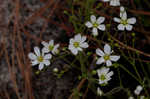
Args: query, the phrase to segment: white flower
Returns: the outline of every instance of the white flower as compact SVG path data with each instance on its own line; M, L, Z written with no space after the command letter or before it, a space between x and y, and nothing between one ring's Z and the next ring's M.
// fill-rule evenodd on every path
M54 45L54 40L50 40L49 43L48 43L44 41L43 40L42 44L44 47L42 50L42 52L46 53L51 52L53 53L51 54L55 54L54 55L58 53L58 47L61 45L58 44Z
M112 64L111 60L112 61L114 61L115 62L119 60L120 58L120 56L112 55L110 54L114 51L111 51L111 47L107 44L105 44L104 48L104 52L98 48L96 50L96 54L100 56L102 56L97 60L96 64L99 64L106 63L107 66L111 66Z
M49 54L44 55L44 53L41 53L38 47L34 47L34 50L35 54L33 53L29 53L28 56L30 59L33 66L39 64L39 68L38 66L39 70L42 70L44 66L44 65L49 66L50 64L50 59L53 57L51 56L53 55Z
M133 99L135 98L131 96L127 99Z
M99 78L99 84L107 84L110 79L111 81L111 76L114 74L113 71L109 72L109 68L103 67L102 68L97 70L97 71Z
M120 6L120 0L101 0L104 2L110 2L110 5L113 6Z
M97 94L100 96L104 95L103 94L103 92L98 86L97 90Z
M139 95L143 89L144 88L140 85L138 85L134 91L135 95Z
M69 47L68 49L75 55L79 54L78 53L78 51L82 51L83 49L81 48L88 48L89 44L88 46L88 43L84 42L86 41L86 37L85 36L81 36L81 34L77 34L76 36L75 34L75 37L70 39L70 40L69 44L70 42Z
M98 29L104 31L105 29L105 25L101 23L103 23L105 19L105 17L99 17L97 20L96 17L93 15L91 15L90 18L91 22L89 21L88 21L84 24L89 28L94 28L92 30L92 34L95 36L99 35L98 34Z
M121 7L120 10L120 18L114 17L116 18L113 18L114 21L121 24L118 25L118 30L121 30L122 31L126 29L126 30L131 31L133 27L133 26L131 25L136 23L136 18L132 17L134 18L128 18L127 20L127 14L123 7Z

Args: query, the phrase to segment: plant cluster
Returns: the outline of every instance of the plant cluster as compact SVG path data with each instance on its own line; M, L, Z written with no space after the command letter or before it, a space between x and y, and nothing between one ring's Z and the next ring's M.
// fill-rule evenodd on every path
M103 92L102 87L107 87L108 83L109 82L113 79L113 75L116 73L112 70L114 69L118 70L119 66L123 69L136 80L141 84L135 89L134 93L136 98L141 99L148 99L149 94L146 89L145 82L141 82L145 79L141 79L140 75L137 70L135 64L134 65L135 72L137 73L138 77L137 77L132 73L123 66L125 65L118 63L119 59L123 57L127 57L122 53L120 54L122 55L114 55L115 51L117 53L117 51L111 50L115 47L111 44L104 42L104 47L103 49L98 47L95 48L95 50L90 50L90 47L92 47L93 43L90 42L94 39L90 39L91 37L95 39L96 38L98 42L98 46L102 46L102 45L99 41L98 37L100 32L102 32L107 31L108 27L105 23L106 18L102 16L98 17L98 18L97 19L94 14L90 15L90 21L84 21L84 27L90 28L86 30L93 29L89 32L91 32L92 36L87 36L82 33L77 33L72 39L71 37L67 45L67 47L61 46L59 45L61 44L54 44L54 40L50 40L49 42L42 41L41 43L43 47L40 51L40 47L34 47L34 53L29 53L28 56L31 61L32 66L34 66L38 65L38 69L41 71L44 70L44 66L50 66L51 62L55 59L52 59L56 57L62 58L66 58L66 61L72 61L68 59L68 57L73 57L75 61L69 62L67 63L71 63L69 65L73 68L77 68L80 72L81 70L81 75L79 76L79 80L81 79L85 79L89 82L88 86L90 86L95 85L97 90L97 95L102 96L106 96L108 92ZM136 19L135 17L129 18L127 17L127 13L126 9L122 6L119 5L121 5L119 0L101 0L104 2L110 2L110 6L120 6L120 12L119 14L120 18L116 17L112 18L114 22L118 23L117 27L118 31L132 31L133 27L134 26L132 25L136 23ZM54 68L53 72L57 75L57 76L61 74L62 77L62 74L67 71L65 71L59 72L62 71L57 69L59 68ZM134 99L134 97L131 93L127 88L125 88L129 93L129 99ZM120 72L118 72L119 75L120 87L123 88L122 82L120 76ZM142 90L147 94L140 95L140 94ZM76 92L74 90L73 94L75 95ZM65 53L66 54L61 54L61 53ZM68 56L67 59L65 56ZM117 44L114 46L118 46ZM131 64L133 64L132 61Z

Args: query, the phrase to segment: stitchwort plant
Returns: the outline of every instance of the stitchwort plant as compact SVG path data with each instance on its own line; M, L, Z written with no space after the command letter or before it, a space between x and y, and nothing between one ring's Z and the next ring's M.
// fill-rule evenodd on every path
M57 44L54 43L54 40L50 40L49 42L42 41L41 43L43 46L41 52L39 47L34 47L34 53L30 52L28 55L32 66L36 66L37 64L39 70L41 70L46 66L50 66L51 63L59 59L68 64L60 69L55 66L52 70L57 79L60 79L68 72L72 70L79 73L73 78L78 79L78 83L72 91L71 90L71 94L68 99L81 99L79 98L85 99L89 92L93 92L95 96L97 93L96 99L99 97L102 99L113 97L115 96L114 94L121 91L126 93L127 99L149 99L149 93L148 89L150 88L148 83L150 83L149 75L147 73L144 66L148 66L150 64L146 61L142 62L143 61L140 56L141 54L146 56L147 54L135 48L136 34L133 30L133 26L137 20L135 17L128 18L127 13L128 9L122 6L120 0L97 0L99 1L91 0L81 0L80 3L76 3L80 0L74 0L69 2L72 6L76 5L82 7L78 9L72 7L68 10L64 11L69 18L69 22L73 25L71 29L72 29L73 33L68 33L67 28L66 30L68 34L65 41L65 44L61 42ZM132 92L130 88L130 83L135 82L139 85ZM120 13L117 13L120 18L114 16L115 11L115 7L120 9ZM109 5L104 3L106 8L102 8L103 2L109 2ZM114 22L118 22L117 31L115 28ZM130 36L131 41L127 41L126 35ZM127 78L132 78L133 82L129 82ZM108 15L111 8L114 10ZM133 36L130 35L130 32L135 35ZM89 15L91 20L88 21ZM86 33L87 31L90 32L91 34ZM104 9L104 12L100 11ZM87 30L91 29L91 32ZM103 13L106 11L108 13ZM94 3L98 2L99 4ZM117 99L116 98L111 99Z

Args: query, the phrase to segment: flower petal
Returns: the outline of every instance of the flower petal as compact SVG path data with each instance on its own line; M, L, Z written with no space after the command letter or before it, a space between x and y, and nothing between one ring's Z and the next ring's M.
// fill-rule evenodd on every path
M93 27L92 23L88 21L88 22L85 23L85 25L89 28Z
M96 22L96 23L100 24L104 22L105 18L106 17L99 17Z
M110 77L115 73L112 71L108 73L107 76L108 77Z
M53 49L54 50L58 49L58 48L60 45L61 44L56 44Z
M135 24L136 22L136 18L130 18L126 21L130 24Z
M73 38L71 38L69 42L71 44L73 44L75 42Z
M111 77L107 77L106 75L106 79L105 82L109 82L107 81L111 80Z
M50 46L49 45L47 42L43 41L42 40L41 44L46 47Z
M53 58L52 57L52 55L50 54L46 54L44 57L45 60Z
M29 53L28 56L31 60L36 60L37 58L37 56L35 54L31 53Z
M95 36L99 35L98 34L98 32L97 28L93 28L92 30L92 34Z
M133 99L135 98L131 96L127 99Z
M126 30L131 31L133 27L133 26L128 24L127 26L126 24Z
M109 68L103 67L102 68L97 70L98 74L99 77L102 73L103 74L105 75L109 72Z
M106 82L99 79L99 84L104 84Z
M141 94L140 93L140 91L136 90L134 90L134 94L137 95Z
M141 91L143 90L143 87L140 85L139 84L136 88L136 90Z
M57 54L58 52L58 47L61 45L57 44L56 44L53 49L52 52L53 54Z
M100 88L99 86L97 89L97 94L100 96L104 95L103 94L103 92Z
M43 63L40 63L38 69L41 70L43 69L44 65Z
M82 48L78 47L78 49L77 47L78 51L83 51Z
M106 61L106 66L111 66L112 64L113 63L109 60Z
M81 43L80 46L80 47L84 48L88 48L89 47L88 43L84 42L85 43Z
M97 69L98 76L99 76L103 73L102 70L103 66L101 69ZM105 67L104 66L104 68L105 68Z
M127 18L127 13L125 12L123 12L121 18L121 19L126 20Z
M117 28L119 29L117 30L123 30L121 31L125 30L125 26L123 24L119 24Z
M39 62L36 60L35 60L31 62L32 64L32 66L37 65Z
M134 92L135 95L139 95L143 89L144 88L140 85L138 85L134 91ZM144 99L144 98L143 97L143 99Z
M81 41L82 44L86 39L86 36L82 36Z
M76 49L72 49L71 52L75 55L79 54L78 53L78 50Z
M95 23L96 22L96 18L95 15L91 15L91 17L90 18L92 23Z
M96 63L97 64L101 64L105 62L103 61L105 61L103 57L99 58Z
M125 9L122 5L120 8L120 12L124 12L125 10Z
M39 47L34 47L34 51L37 56L40 56L41 55Z
M98 32L95 32L91 34L96 37L97 35L98 37Z
M116 18L113 18L114 21L118 23L122 22L121 21L120 19L115 17Z
M72 50L72 49L76 48L72 45L74 44L70 44L68 49Z
M74 40L80 42L81 40L81 34L77 34L77 36L76 34Z
M126 12L124 7L122 5L120 8L120 17L122 18L124 12Z
M43 53L47 53L51 51L47 48L45 46L42 50Z
M50 65L50 61L48 60L44 60L43 62L46 66Z
M115 62L119 60L120 58L120 56L110 56L110 60L112 61L116 61Z
M110 68L103 67L103 72L105 75L109 72Z
M54 47L54 49L57 49L60 45L61 44L56 44Z
M53 55L58 54L59 50L57 49L53 50L52 49L52 53L55 54Z
M106 44L105 44L104 48L104 52L109 55L111 54L111 49L110 45Z
M100 30L105 31L105 25L99 25L98 28Z
M103 51L98 48L96 50L96 54L100 56L104 56L105 55Z
M118 0L111 0L110 3L111 6L120 6L120 1Z
M50 40L49 43L49 45L53 46L54 44L54 40Z

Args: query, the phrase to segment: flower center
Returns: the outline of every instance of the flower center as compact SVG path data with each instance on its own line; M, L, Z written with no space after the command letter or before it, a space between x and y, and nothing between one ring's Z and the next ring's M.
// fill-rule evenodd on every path
M75 48L79 47L79 42L74 42L74 44L73 44Z
M49 48L50 51L52 51L54 47L53 45L50 45Z
M121 20L121 24L126 25L128 24L127 20Z
M36 59L40 62L43 62L44 58L41 56L40 56Z
M93 27L96 27L97 29L98 25L95 21L95 23L93 23Z
M105 59L103 60L109 60L110 58L110 56L109 55L105 55L103 58Z
M103 82L106 78L104 74L103 73L100 77L100 78Z

